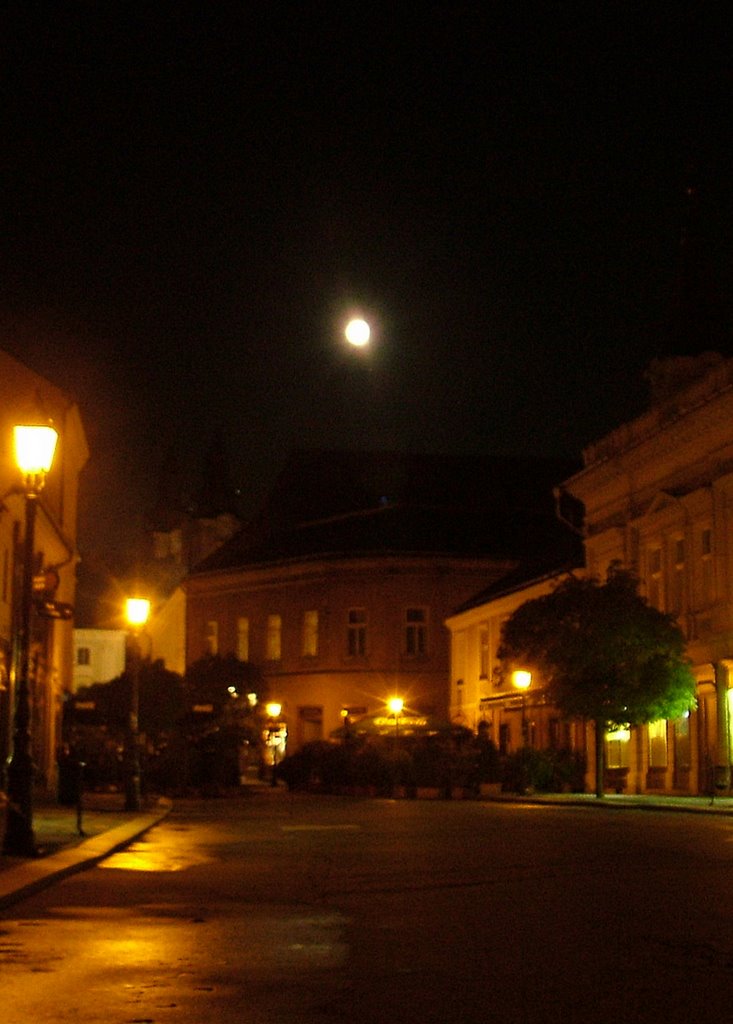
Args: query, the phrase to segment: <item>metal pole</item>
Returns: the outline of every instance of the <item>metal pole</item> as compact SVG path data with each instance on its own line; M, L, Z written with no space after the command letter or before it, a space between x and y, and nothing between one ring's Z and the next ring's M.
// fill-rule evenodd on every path
M37 494L31 491L26 493L25 510L25 529L20 617L16 640L17 646L16 669L16 695L14 719L13 749L7 767L8 800L3 852L12 856L31 857L37 854L33 826L33 803L32 799L33 767L31 750L29 674L33 591L33 572Z
M130 701L125 756L126 763L125 782L125 801L124 810L129 811L139 811L141 806L141 775L139 751L139 696L140 654L137 636L132 636L130 642L130 656L129 663L130 685Z

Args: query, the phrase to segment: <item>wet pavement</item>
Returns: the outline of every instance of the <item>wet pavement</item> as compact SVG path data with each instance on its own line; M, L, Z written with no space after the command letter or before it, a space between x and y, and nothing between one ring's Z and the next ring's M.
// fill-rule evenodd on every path
M0 853L0 908L7 906L67 875L94 865L117 850L128 845L165 817L171 809L170 801L156 797L144 801L140 811L124 811L124 795L120 793L90 793L84 795L80 812L76 807L65 807L49 801L38 801L34 807L33 826L38 856L30 858L12 857ZM5 810L0 793L0 812L3 824L0 828L0 852Z
M34 807L34 832L39 855L32 858L9 857L0 853L0 910L68 875L92 866L131 843L167 816L171 809L171 801L156 797L147 799L139 812L125 812L122 793L90 793L84 795L80 817L76 807L66 807L50 802L39 802ZM591 794L501 794L479 799L504 803L544 804L558 806L582 806L599 810L631 810L733 815L733 797L607 794L601 801ZM276 790L266 787L270 797L288 793L284 787ZM0 815L4 822L4 807L0 793Z

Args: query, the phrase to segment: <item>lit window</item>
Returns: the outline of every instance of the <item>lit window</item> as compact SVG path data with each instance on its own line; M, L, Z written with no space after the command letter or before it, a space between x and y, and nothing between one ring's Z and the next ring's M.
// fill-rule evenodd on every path
M280 660L281 656L281 646L282 624L281 616L277 614L270 614L267 619L266 650L266 656L267 660L274 661Z
M648 725L649 754L649 764L651 768L666 768L667 764L667 724L665 720L659 720Z
M249 618L245 617L239 617L237 621L237 657L239 661L245 662L249 662Z
M684 771L689 769L691 762L690 729L689 713L675 721L674 726L674 747L675 767L679 770Z
M407 608L405 619L405 651L408 656L421 656L425 654L427 649L427 614L424 608Z
M348 611L347 642L347 649L349 657L364 657L366 654L366 645L367 619L366 610L362 608L353 608Z
M303 643L302 652L304 657L315 657L318 653L318 625L319 627L318 613L315 609L304 612L303 627Z
M630 764L630 741L631 735L629 727L625 725L616 728L606 733L606 763L608 768L628 768Z
M213 656L217 655L219 647L218 638L218 622L215 620L210 620L206 622L205 635L205 643L206 653Z

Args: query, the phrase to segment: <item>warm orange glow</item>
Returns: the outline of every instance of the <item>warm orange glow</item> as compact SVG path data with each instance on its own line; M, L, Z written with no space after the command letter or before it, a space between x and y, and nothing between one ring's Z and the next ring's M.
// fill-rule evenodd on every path
M127 623L133 627L139 627L144 626L148 619L150 610L150 601L142 598L128 598L126 601L125 611Z
M281 704L276 702L271 702L266 705L266 711L267 715L271 718L277 718L280 716L282 708Z
M531 686L532 677L531 672L524 670L518 670L513 672L512 677L512 683L514 687L521 690L527 689Z
M22 473L26 476L36 476L48 473L52 464L58 437L56 430L49 426L19 426L14 426L14 441L16 462Z
M387 705L390 712L395 715L399 715L402 711L404 707L404 702L402 698L398 697L393 697L388 700Z
M620 742L629 742L630 738L630 728L627 726L619 726L606 732L606 739L611 742L615 741Z
M345 328L345 335L348 342L357 347L363 347L369 342L371 334L370 328L367 322L359 318L357 318L350 321Z

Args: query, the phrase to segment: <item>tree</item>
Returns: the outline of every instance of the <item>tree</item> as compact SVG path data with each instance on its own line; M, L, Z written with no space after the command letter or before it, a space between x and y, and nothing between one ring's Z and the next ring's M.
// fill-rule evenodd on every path
M152 737L173 729L180 720L184 710L183 691L183 679L179 674L166 669L161 660L144 660L140 666L139 687L139 726L141 731ZM79 689L77 696L78 700L94 702L95 707L95 721L122 733L128 720L131 696L131 680L128 671L106 683L97 683Z
M673 616L658 611L639 595L637 578L617 565L612 566L604 583L595 578L568 577L550 593L523 603L503 625L498 658L538 670L547 684L547 697L565 717L594 721L596 739L596 795L602 798L605 761L605 732L610 725L639 725L665 718L678 718L695 705L695 681L685 654L685 639Z
M193 663L187 668L184 683L189 715L200 722L197 730L211 734L218 732L237 743L246 742L255 746L259 744L262 729L261 708L266 696L264 679L258 667L252 663L240 661L234 654L223 655L208 655ZM248 696L251 692L257 695L256 702L250 703ZM205 713L194 714L195 707L208 709Z
M220 714L233 703L233 698L244 698L244 703L249 692L256 693L261 702L263 698L263 678L259 669L253 663L241 661L232 654L224 655L208 655L193 663L186 669L185 682L186 692L191 703L200 704L211 704L215 713Z

